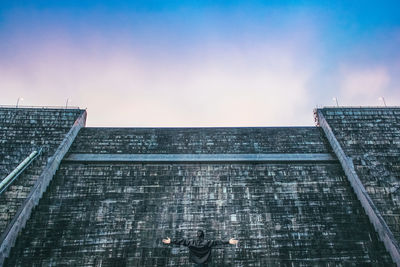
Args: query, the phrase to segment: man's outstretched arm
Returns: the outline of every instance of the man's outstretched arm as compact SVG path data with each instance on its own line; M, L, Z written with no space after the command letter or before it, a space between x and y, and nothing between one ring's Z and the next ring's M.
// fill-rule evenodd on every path
M213 247L215 246L228 244L235 245L238 243L238 240L237 240L233 238L232 238L228 241L217 240L211 241L209 243L209 247Z
M167 239L163 239L162 242L165 244L170 244L171 242L171 240L168 236Z
M236 239L232 238L229 240L229 244L234 245L238 244L239 241Z
M171 240L168 236L167 239L163 239L162 242L165 244L173 244L178 245L189 246L190 244L190 240L186 239L175 239L171 241Z

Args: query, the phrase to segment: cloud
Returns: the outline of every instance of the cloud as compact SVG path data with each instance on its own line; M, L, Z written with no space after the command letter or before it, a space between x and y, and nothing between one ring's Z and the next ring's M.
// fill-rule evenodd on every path
M316 71L315 38L312 23L302 16L292 23L276 26L277 21L261 24L256 21L237 30L230 25L207 24L195 26L201 29L194 32L189 31L190 27L178 28L184 23L175 23L172 28L156 24L149 27L144 24L139 33L126 29L120 30L111 25L104 32L90 28L70 34L69 26L58 25L34 31L27 35L23 27L13 36L7 36L11 43L6 53L2 52L7 60L0 61L0 88L3 104L13 104L19 96L24 97L24 105L63 105L68 97L71 105L88 108L88 126L258 126L313 125L311 93L307 86Z
M44 48L38 51L28 59L15 63L18 67L8 68L0 67L1 76L6 78L0 80L1 93L12 100L21 95L25 98L24 105L62 105L68 97L72 100L70 104L89 108L88 126L240 126L275 125L312 124L312 113L306 84L312 75L313 69L302 66L302 61L291 48L278 44L255 48L253 46L243 47L239 50L226 43L215 48L210 48L191 58L157 58L147 61L128 48L124 51L106 53L101 57L83 54L78 51L69 51L65 53L57 53L66 50ZM307 114L299 116L300 110Z
M378 66L356 67L346 66L341 69L340 86L340 93L343 104L362 105L375 105L380 104L377 99L381 96L384 96L388 91L391 81L391 77L388 70L383 66Z

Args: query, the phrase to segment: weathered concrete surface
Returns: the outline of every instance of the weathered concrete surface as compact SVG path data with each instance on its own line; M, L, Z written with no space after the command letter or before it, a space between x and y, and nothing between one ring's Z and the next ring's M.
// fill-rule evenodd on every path
M83 110L73 109L11 108L0 108L0 180L4 179L17 165L33 151L42 148L42 154L35 161L32 165L28 167L8 189L0 195L0 236L4 231L32 189L42 171L46 165L49 159L54 153L67 133Z
M168 236L192 236L198 228L204 228L208 237L225 239L233 236L241 240L238 247L224 247L213 252L214 266L301 266L320 265L329 266L352 265L393 265L391 258L380 241L351 188L338 162L295 162L243 163L233 162L195 163L74 162L64 161L19 238L4 266L42 265L119 266L189 266L187 249L166 247L161 244L161 238ZM119 132L113 140L100 129L90 129L93 138L80 133L69 153L99 153L124 154L124 149L132 151L149 151L147 145L142 149L123 146L134 135L135 129L111 129L114 133ZM298 154L317 153L327 153L328 148L316 149L323 138L318 130L318 141L310 142L305 135L294 142L288 129L288 135L282 131L274 140L264 137L266 144L260 143L266 153L291 153L299 148ZM220 141L215 151L226 151L231 154L237 150L230 147L228 141L223 141L223 134L215 132ZM173 152L193 151L194 145L188 145L192 149L177 149L178 143L171 147ZM248 152L255 142L248 141L242 152ZM188 139L198 144L206 143L204 139L196 140L186 134ZM171 152L159 146L151 151ZM195 153L206 155L207 149L200 150ZM165 135L174 136L172 132L168 129ZM158 132L157 138L162 139L163 132ZM176 129L177 135L186 129ZM249 134L240 130L235 134ZM240 136L238 140L244 141L246 137ZM232 141L233 133L226 138ZM124 132L131 137L122 137ZM266 127L264 133L270 132ZM152 134L153 130L145 129Z
M84 110L72 109L12 108L0 108L0 180L7 176L17 165L33 151L40 147L43 147L43 152L48 158L53 154L76 119Z
M392 257L393 261L400 267L400 248L393 234L387 225L380 212L371 199L360 179L356 172L351 158L346 155L336 138L331 128L327 122L321 110L318 110L318 123L323 128L330 143L341 164L346 175L364 209L380 238L384 243L386 248Z
M382 215L399 244L400 238L400 189L400 147L400 108L340 108L338 109L321 109L322 112L347 156L351 159L356 172L374 203Z
M51 157L33 186L29 194L18 209L13 218L9 223L0 237L0 267L8 255L18 235L26 223L34 207L38 204L39 200L53 177L62 159L69 149L72 143L79 131L86 123L86 112L83 112L75 121L73 125L64 138L53 155Z
M276 154L90 154L70 153L68 157L64 158L64 161L97 162L160 162L239 162L300 162L337 161L336 157L335 157L330 154L280 154L274 153Z
M82 129L79 134L79 137L70 150L76 153L111 154L232 154L286 153L331 153L330 147L325 138L322 130L316 127L265 127L243 128L238 127L236 128L88 128Z
M394 266L393 261L383 245L356 197L338 161L325 161L239 162L234 160L229 162L155 162L63 161L50 185L32 214L4 266L189 266L187 249L162 246L161 237L193 236L197 228L204 228L208 237L225 239L233 236L241 240L238 247L224 247L213 251L214 266ZM196 154L197 158L224 155L228 158L257 154L274 154L275 158L285 155L333 154L321 129L313 127L279 128L138 128L96 128L82 129L67 155L94 154L101 159L111 157L139 156L143 158L163 155L176 157Z

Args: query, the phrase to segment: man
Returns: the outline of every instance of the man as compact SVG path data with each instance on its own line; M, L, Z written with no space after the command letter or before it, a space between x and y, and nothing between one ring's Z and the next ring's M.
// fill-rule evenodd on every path
M228 241L224 241L218 240L210 241L204 240L204 233L202 230L198 230L197 235L197 239L176 239L172 240L168 237L167 239L163 239L162 242L165 244L170 244L183 245L189 247L189 259L197 265L195 266L201 266L206 267L209 262L211 258L211 248L215 246L226 244L236 245L238 242L238 240L232 238Z

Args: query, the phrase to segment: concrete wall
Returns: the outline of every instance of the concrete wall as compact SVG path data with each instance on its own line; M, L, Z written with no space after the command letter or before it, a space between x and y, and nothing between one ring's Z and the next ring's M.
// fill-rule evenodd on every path
M65 136L83 110L54 109L10 108L0 108L0 180L4 178L21 162L33 151L42 148L43 152L23 174L4 192L0 196L0 234L2 234L7 226L14 216L16 212L28 195L48 161L62 141Z
M14 160L20 157L26 152L31 152L39 147L43 147L44 153L39 158L35 159L34 163L28 167L0 197L0 227L1 232L0 239L0 265L2 264L18 234L24 225L29 216L32 209L37 203L41 195L58 167L54 163L60 162L63 156L69 148L65 146L66 138L68 138L71 128L76 128L77 119L80 115L82 118L79 123L82 127L87 114L82 110L26 109L0 109L2 124L1 129L3 149L1 152L4 160L4 166L13 166ZM62 147L64 147L64 153L60 157ZM11 159L9 163L6 159Z
M331 151L322 131L315 127L255 127L253 128L85 128L79 134L78 140L73 144L72 149L75 153L88 153L101 154L105 153L126 154L231 154L270 153L330 153Z
M187 249L183 248L163 246L160 241L164 237L192 237L198 228L204 229L207 237L225 239L235 237L241 240L238 247L221 247L213 252L214 266L298 266L321 265L327 266L354 265L394 265L371 225L355 195L338 161L329 162L239 163L186 163L82 162L76 161L63 163L17 241L5 266L42 265L115 266L189 266ZM113 154L123 153L120 140L131 140L136 132L144 129L90 129L91 136L86 129L78 136L69 153L104 151ZM259 145L265 153L297 151L301 153L312 153L325 142L318 129L309 130L318 133L318 138L306 134L295 141L290 128L274 137L268 138L269 128L263 128L265 135ZM228 128L230 141L237 134L244 147L255 147L241 130ZM207 141L186 134L187 140L195 140L191 148ZM223 142L224 135L214 129L214 134ZM107 131L120 132L113 139ZM173 130L166 130L166 136L174 136ZM228 144L225 148L228 154L234 152ZM163 138L163 132L157 128L159 139ZM209 129L198 129L196 136ZM79 144L85 144L90 139L90 144L83 148ZM135 142L138 151L146 151L148 147L142 150ZM329 151L328 146L317 151ZM176 129L177 135L185 130ZM219 144L215 150L223 149Z
M369 195L377 207L392 231L398 242L400 241L400 133L400 108L341 108L339 109L323 109L322 112L347 156L351 159L355 170Z
M355 170L352 158L346 155L341 145L337 139L331 127L325 118L322 111L318 110L317 112L319 125L323 128L330 143L337 157L338 158L349 181L360 202L369 218L380 238L384 243L387 250L391 255L394 262L400 267L400 249L398 243L383 217L380 210L371 198L359 176Z
M7 176L13 169L35 149L42 146L45 157L50 157L54 153L58 146L77 118L83 111L74 109L43 109L39 108L35 109L31 108L0 108L0 180Z

